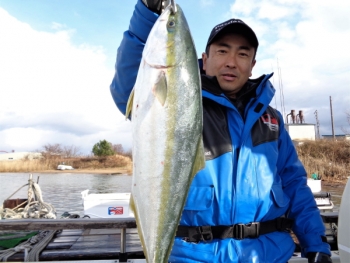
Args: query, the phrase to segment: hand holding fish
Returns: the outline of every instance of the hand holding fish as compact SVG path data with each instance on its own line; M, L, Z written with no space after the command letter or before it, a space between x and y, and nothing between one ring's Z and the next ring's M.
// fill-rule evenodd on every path
M158 14L161 14L163 7L164 0L142 0L143 3L152 11Z

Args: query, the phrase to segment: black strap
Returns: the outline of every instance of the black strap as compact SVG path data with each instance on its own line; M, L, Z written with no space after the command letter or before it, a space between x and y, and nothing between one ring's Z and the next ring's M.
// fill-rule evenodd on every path
M232 238L237 239L252 238L256 238L261 235L277 231L286 231L292 228L294 220L286 218L276 218L276 219L263 222L253 222L246 224L237 224L230 226L202 226L194 227L182 226L178 226L178 229L176 233L176 237L183 237L187 241L192 242L196 242L200 241L209 242L214 238L219 239Z

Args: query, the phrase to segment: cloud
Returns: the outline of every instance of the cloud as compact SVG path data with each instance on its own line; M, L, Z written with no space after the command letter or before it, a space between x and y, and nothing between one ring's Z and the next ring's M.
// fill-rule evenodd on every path
M122 133L126 140L116 138L118 130L129 126L115 106L110 94L109 85L114 73L112 69L106 67L106 57L104 48L99 46L92 46L85 43L74 45L70 39L76 31L54 22L55 32L36 31L29 25L17 20L0 7L0 33L1 37L0 48L0 70L1 74L0 83L0 145L8 146L12 145L16 146L16 151L37 149L46 143L72 144L89 150L93 144L103 139L107 139L116 144L116 139L125 146L130 148L131 138L127 134Z
M203 9L203 7L213 6L215 4L214 0L200 0L200 5Z
M350 28L344 25L350 25L350 17L347 12L350 8L350 1L335 0L331 2L322 0L317 2L302 0L293 1L285 0L266 0L254 4L250 1L237 0L231 7L231 16L239 17L250 25L258 36L260 44L257 56L257 63L253 71L254 77L274 71L275 75L272 80L277 91L277 103L273 102L272 106L276 105L281 111L279 79L283 84L284 101L286 114L293 110L303 110L307 123L316 123L315 112L317 110L320 124L321 134L331 134L330 107L330 96L332 97L335 128L336 134L342 134L341 126L349 126L344 112L350 110L350 92L347 87L350 80L350 53L346 45L350 39ZM278 75L278 66L280 68L282 75Z

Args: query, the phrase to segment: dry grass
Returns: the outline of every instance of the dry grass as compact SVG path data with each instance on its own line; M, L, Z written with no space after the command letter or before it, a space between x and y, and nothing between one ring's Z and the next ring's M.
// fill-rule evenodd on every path
M316 173L322 177L322 179L330 181L342 181L346 179L350 174L350 141L339 141L321 140L313 141L305 142L301 145L297 147L298 154L300 159L303 163L308 174Z
M320 140L316 141L305 142L296 148L300 159L306 168L308 175L316 173L322 177L322 179L329 181L345 181L348 176L350 176L350 141L341 141ZM51 170L55 170L59 164L63 162L67 165L71 165L76 169L84 169L88 170L112 168L122 168L127 170L131 175L132 171L132 162L129 156L117 155L116 156L104 157L99 158L95 157L73 158L46 158L39 160L29 160L27 159L15 161L0 161L0 172L30 172Z
M0 172L30 172L52 170L56 170L58 165L62 163L66 165L70 165L76 169L85 169L89 170L111 168L124 168L131 172L132 167L132 163L130 158L126 156L118 155L113 156L105 157L99 157L69 158L47 158L32 160L25 159L21 160L5 161L0 161Z

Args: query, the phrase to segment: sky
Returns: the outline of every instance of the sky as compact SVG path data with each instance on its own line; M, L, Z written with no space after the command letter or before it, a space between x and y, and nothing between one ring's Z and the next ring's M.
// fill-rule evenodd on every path
M127 28L137 0L45 0L0 0L0 151L33 151L41 149L45 144L57 144L79 147L82 154L90 154L94 144L104 139L114 144L122 144L125 150L130 149L132 144L131 131L131 124L117 109L110 94L109 86L113 77L116 52L122 38L123 33ZM292 110L303 111L305 123L317 124L316 115L319 123L319 131L321 135L332 135L332 127L330 101L332 101L333 122L335 134L350 133L350 126L346 113L350 113L350 51L349 47L350 35L350 0L317 1L301 0L220 0L176 0L184 12L194 39L198 57L203 53L211 29L216 25L231 18L240 18L255 30L260 43L252 78L274 72L274 76L271 81L277 91L270 106L277 108L285 116Z

